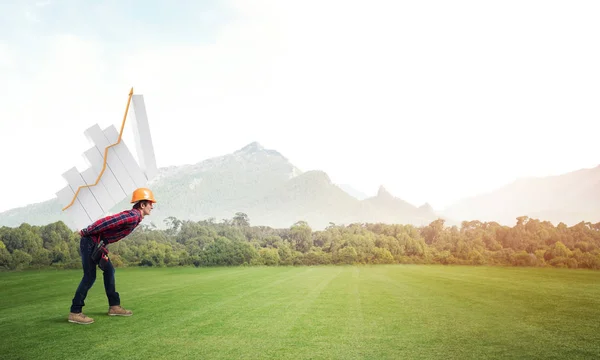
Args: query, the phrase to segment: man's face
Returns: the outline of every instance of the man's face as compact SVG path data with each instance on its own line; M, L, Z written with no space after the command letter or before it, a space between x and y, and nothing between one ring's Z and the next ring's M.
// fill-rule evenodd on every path
M150 215L151 211L153 208L153 203L151 202L146 202L141 205L141 210L143 215L145 216Z

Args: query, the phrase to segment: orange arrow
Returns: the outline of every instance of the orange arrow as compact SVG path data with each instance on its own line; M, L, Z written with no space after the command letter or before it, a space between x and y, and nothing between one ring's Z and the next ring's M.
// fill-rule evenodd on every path
M105 148L103 163L103 167L94 184L88 185L80 186L75 193L73 198L67 206L62 209L63 211L67 209L72 206L79 192L82 188L89 187L97 185L101 178L106 168L108 152L109 148L118 145L121 141L122 136L131 100L133 93L133 86L130 91L125 112L122 123L118 139L116 143L110 145Z

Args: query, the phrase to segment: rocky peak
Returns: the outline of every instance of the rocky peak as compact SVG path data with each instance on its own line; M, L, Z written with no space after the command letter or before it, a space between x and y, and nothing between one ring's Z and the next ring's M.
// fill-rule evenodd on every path
M264 147L259 143L255 141L251 143L236 151L235 154L253 154L259 152L264 151Z
M434 210L432 206L428 203L426 201L426 203L420 206L419 209L425 211L429 212L433 212Z
M378 190L377 197L382 198L389 198L389 199L393 198L393 195L382 185L381 185Z
M311 170L309 171L308 171L303 174L306 179L310 179L316 183L332 184L332 182L328 174L325 172L321 170Z

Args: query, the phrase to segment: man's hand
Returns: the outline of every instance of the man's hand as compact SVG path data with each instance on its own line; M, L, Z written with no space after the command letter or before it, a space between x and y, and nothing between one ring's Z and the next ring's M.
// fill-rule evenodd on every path
M100 260L98 265L101 270L105 271L105 266L107 265L108 261L109 260L107 255L105 254L103 254Z

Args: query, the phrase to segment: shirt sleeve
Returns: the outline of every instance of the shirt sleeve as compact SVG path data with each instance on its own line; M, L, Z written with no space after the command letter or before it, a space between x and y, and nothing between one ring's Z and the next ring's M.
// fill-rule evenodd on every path
M116 229L124 225L129 225L136 222L137 216L128 211L125 211L120 213L105 217L96 221L81 231L84 236L88 236L97 235L105 231L109 230Z

